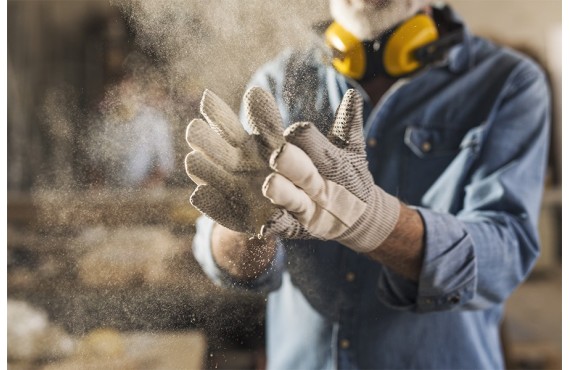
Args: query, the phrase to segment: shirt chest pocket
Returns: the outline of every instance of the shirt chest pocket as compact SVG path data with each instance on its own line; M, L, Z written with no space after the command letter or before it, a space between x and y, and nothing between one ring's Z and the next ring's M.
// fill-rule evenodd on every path
M404 167L401 173L401 188L404 200L414 204L419 204L421 197L442 174L459 154L464 149L474 144L467 134L468 130L459 130L410 126L405 129L404 142Z
M417 158L428 160L457 155L459 151L470 143L464 142L466 130L464 131L448 129L428 128L415 127L411 126L406 129L404 139L406 145Z

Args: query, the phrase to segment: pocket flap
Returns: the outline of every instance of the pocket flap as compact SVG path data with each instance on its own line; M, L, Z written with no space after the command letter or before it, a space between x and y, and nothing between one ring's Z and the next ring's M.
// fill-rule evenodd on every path
M411 126L406 129L405 136L405 143L418 157L422 158L442 156L456 154L462 149L469 147L478 148L483 131L485 125L481 125L466 131L448 129L416 127Z

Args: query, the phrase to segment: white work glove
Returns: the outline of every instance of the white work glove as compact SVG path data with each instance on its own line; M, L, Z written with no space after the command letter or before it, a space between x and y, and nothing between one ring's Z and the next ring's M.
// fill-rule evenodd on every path
M358 252L369 252L378 247L394 229L399 217L400 205L398 199L388 194L376 185L368 168L363 134L362 97L354 90L348 90L337 111L334 124L327 138L311 123L302 122L293 124L284 133L287 143L272 153L269 166L275 171L267 177L263 185L263 194L275 204L284 208L271 215L270 219L263 228L263 235L276 235L287 238L316 238L326 240L335 240Z
M230 229L252 235L259 234L262 225L275 212L276 207L261 194L261 187L264 179L272 171L269 167L269 158L272 152L284 144L282 119L272 96L260 88L254 87L246 92L243 99L251 134L245 131L238 118L227 104L210 91L206 90L203 95L200 106L200 110L207 123L200 119L192 120L186 129L186 139L192 150L186 157L185 161L187 174L198 185L189 199L194 207L218 223Z

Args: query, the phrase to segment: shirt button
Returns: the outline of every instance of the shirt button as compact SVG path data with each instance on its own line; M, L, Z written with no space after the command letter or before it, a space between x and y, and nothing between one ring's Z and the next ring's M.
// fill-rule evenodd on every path
M374 138L370 138L367 140L367 144L368 146L373 148L376 147L377 143L377 140Z
M449 302L452 304L458 304L460 301L460 296L458 295L454 295L449 298Z
M350 347L350 341L346 339L342 339L340 342L340 346L341 348L346 350L347 349Z
M432 147L432 146L431 142L427 141L426 141L424 142L423 142L421 147L423 152L427 153L427 152L431 151Z
M355 280L356 276L353 272L348 272L345 277L347 282L353 282Z

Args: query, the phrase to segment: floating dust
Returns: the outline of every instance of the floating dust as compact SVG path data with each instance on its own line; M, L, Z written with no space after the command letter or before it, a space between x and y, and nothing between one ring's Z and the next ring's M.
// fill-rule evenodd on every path
M41 120L51 144L43 153L40 173L35 174L37 187L49 186L59 188L76 184L86 188L95 182L103 182L109 185L118 183L125 170L119 163L129 145L134 145L134 139L129 142L114 133L121 122L126 123L141 104L150 105L165 116L170 136L175 151L175 171L168 179L169 183L181 186L190 185L182 164L189 147L185 140L185 127L190 120L199 116L198 107L203 89L211 89L237 111L247 82L259 67L285 49L303 49L311 46L317 36L310 30L313 24L328 17L328 3L324 1L306 1L270 2L259 0L246 1L230 0L215 2L172 0L112 0L111 4L121 10L125 18L135 32L136 45L141 51L132 53L122 62L129 81L120 81L108 88L96 111L81 112L78 108L77 93L64 85L54 87L46 92L40 112ZM103 165L111 169L100 170Z
M47 313L42 309L35 307L24 301L9 299L7 301L7 321L9 324L7 328L7 357L9 361L22 361L31 362L39 360L53 360L67 357L75 351L76 344L74 339L64 330L60 326L49 321Z
M245 86L252 74L263 64L285 49L299 49L307 47L314 39L311 27L314 22L326 19L328 3L324 1L292 1L282 2L258 0L245 1L231 0L212 2L176 0L165 1L155 0L114 0L111 2L121 8L137 32L137 43L147 50L151 51L164 63L168 78L169 87L186 95L200 93L206 88L210 89L228 102L233 108L237 109Z
M163 227L136 226L134 227L121 227L110 232L104 228L85 229L78 239L79 247L89 249L78 261L78 276L80 281L89 288L127 286L139 283L154 285L166 284L173 262L177 259L182 257L182 243Z
M307 48L315 39L310 29L313 23L328 18L327 1L300 1L228 0L216 2L172 0L112 0L111 4L119 7L136 33L136 41L144 56L133 55L125 64L134 82L134 89L126 90L117 85L109 87L98 113L79 110L75 91L63 85L47 91L39 113L52 148L44 154L45 163L37 176L32 195L35 223L32 233L17 227L11 229L14 250L30 251L38 256L33 263L23 259L21 266L31 278L19 280L11 295L45 309L50 320L63 326L67 332L79 339L100 328L122 332L136 330L150 331L199 329L207 332L210 349L225 350L233 346L256 347L262 342L263 296L217 287L207 279L192 256L191 241L196 212L180 213L181 206L191 209L188 199L191 189L183 168L183 159L188 150L184 137L185 124L198 116L198 105L203 89L211 89L237 111L247 82L259 67L285 49ZM90 172L73 172L78 160L87 167L96 159L112 163L120 155L122 143L96 134L111 118L126 114L147 99L153 100L167 117L173 133L177 169L184 179L172 182L181 188L136 189L93 186Z

